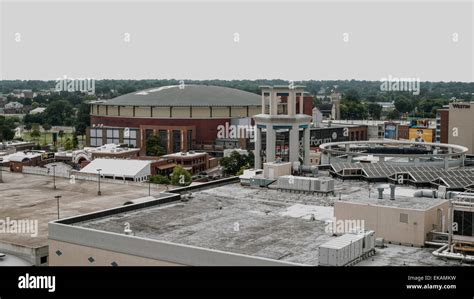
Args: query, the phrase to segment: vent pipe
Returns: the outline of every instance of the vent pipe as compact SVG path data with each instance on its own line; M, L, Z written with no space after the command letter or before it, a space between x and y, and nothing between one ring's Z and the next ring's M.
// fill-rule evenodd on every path
M378 192L378 199L383 199L383 193L384 189L383 187L379 187L377 188Z
M390 184L390 200L395 200L395 189L396 185L392 184Z

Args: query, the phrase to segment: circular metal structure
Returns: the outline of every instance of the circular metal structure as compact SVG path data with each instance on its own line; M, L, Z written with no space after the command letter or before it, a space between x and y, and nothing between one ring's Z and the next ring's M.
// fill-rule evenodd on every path
M322 154L322 164L329 164L332 162L353 162L354 159L372 156L378 158L378 162L383 162L391 164L406 165L411 164L417 166L443 166L446 168L456 166L463 166L466 153L468 152L468 148L460 145L436 143L406 141L390 140L385 139L381 140L361 141L345 141L341 142L327 143L320 145L320 150ZM386 158L392 158L387 160Z

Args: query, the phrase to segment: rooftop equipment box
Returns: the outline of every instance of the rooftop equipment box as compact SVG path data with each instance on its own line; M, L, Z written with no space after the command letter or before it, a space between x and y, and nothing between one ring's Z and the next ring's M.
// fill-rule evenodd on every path
M281 176L286 175L290 175L291 173L292 166L291 162L278 163L276 162L267 162L269 163L264 163L264 177L270 179L276 179Z
M351 234L346 234L329 241L319 246L319 259L318 261L320 266L344 266L360 257L364 254L374 249L375 244L373 231L363 232L365 233Z

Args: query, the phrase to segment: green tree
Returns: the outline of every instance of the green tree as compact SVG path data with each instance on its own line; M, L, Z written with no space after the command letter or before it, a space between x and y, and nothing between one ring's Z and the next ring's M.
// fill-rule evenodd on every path
M39 125L37 124L33 124L32 126L32 130L30 136L34 139L39 138L41 134L40 135Z
M74 132L72 141L72 145L74 149L78 148L79 144L78 138L76 132Z
M90 106L86 102L82 102L84 103L81 103L78 109L75 124L75 129L77 133L78 134L82 136L86 134L86 129L90 124Z
M68 101L64 100L56 100L49 104L44 113L47 119L47 122L55 126L60 125L65 125L67 126L72 125L74 114L72 105Z
M184 169L181 165L177 165L173 170L173 172L171 175L171 184L179 186L185 186L190 185L192 181L192 177L191 173Z
M156 176L151 176L150 181L152 183L157 184L161 184L168 185L172 182L170 180L167 176L159 175L154 175Z
M242 166L238 172L237 171L236 176L238 176L242 175L247 168L246 166Z
M42 124L47 123L47 121L45 113L43 112L44 113L31 114L27 114L23 119L23 124L28 125L30 125L34 123Z
M73 148L73 143L71 139L69 138L67 138L64 144L64 148L66 151L74 149Z
M146 143L146 155L149 156L161 156L165 154L166 152L162 146L161 143L159 136L155 135L149 138Z
M399 120L400 118L400 112L396 109L395 109L391 111L387 114L386 118L389 120Z
M44 145L47 145L47 136L50 129L51 131L52 126L50 124L46 123L45 122L42 126L44 131L45 131L44 134Z
M58 133L59 138L60 136L61 142L61 146L63 143L64 131L62 130L61 129Z
M376 103L368 103L367 106L367 111L370 116L374 119L380 119L382 111L382 106Z
M50 124L46 123L42 124L42 126L44 130L45 131L47 132L51 130L52 126Z
M220 165L222 166L224 174L227 175L238 175L239 171L243 168L248 168L253 167L253 161L254 159L253 154L243 155L239 154L237 151L233 151L229 157L225 157L220 160Z
M394 105L397 111L401 113L404 113L412 111L414 107L413 102L408 99L404 97L399 97L394 101Z
M343 99L347 101L355 102L359 102L360 100L360 96L357 90L353 89L349 89L344 95Z
M341 118L344 119L366 119L368 114L366 108L362 103L353 101L343 100L341 104Z
M14 138L15 134L14 129L15 131L15 125L13 120L5 117L4 116L0 116L0 141L4 141L11 140Z

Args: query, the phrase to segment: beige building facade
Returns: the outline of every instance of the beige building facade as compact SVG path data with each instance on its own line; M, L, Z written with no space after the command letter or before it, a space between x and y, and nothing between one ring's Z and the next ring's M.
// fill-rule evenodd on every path
M365 202L343 201L336 201L334 207L334 217L338 220L364 220L365 230L374 230L377 238L383 238L387 242L405 244L403 245L424 246L426 240L429 232L434 231L446 231L448 220L448 201L441 200L429 207L422 209L417 209L406 207L399 207L381 204L369 204Z
M448 143L460 145L464 146L468 148L468 154L474 154L474 102L467 102L465 103L450 103L449 108L449 113L448 138Z

